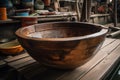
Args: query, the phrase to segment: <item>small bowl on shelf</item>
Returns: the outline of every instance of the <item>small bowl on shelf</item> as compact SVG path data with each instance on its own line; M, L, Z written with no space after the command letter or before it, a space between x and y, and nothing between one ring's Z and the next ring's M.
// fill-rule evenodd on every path
M13 40L5 43L0 44L0 52L2 52L4 54L16 54L22 52L24 50L22 46L21 46L17 40Z
M30 9L18 9L20 10L15 10L16 16L29 16Z

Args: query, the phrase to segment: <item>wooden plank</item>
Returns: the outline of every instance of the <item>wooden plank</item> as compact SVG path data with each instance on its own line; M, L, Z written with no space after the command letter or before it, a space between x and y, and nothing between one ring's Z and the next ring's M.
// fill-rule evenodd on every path
M6 62L2 60L0 60L0 67L6 64Z
M22 74L28 79L30 79L36 75L40 73L45 71L47 69L38 63L36 62L35 62L31 64L26 66L19 69L17 70Z
M95 14L90 16L91 17L98 17L107 16L111 16L108 14Z
M101 48L103 48L111 43L115 41L115 39L110 38L106 38Z
M19 71L20 75L21 73L23 77L24 76L26 80L57 80L55 79L61 75L66 72L66 70L62 70L50 68L44 66L36 62L35 62L31 64L26 66L21 67L18 69L16 70Z
M24 69L19 72L24 75L25 79L30 80L57 80L55 79L67 71L65 70L61 70L48 68L37 63L33 63L32 67L31 65L30 65Z
M8 65L17 69L21 67L23 67L32 63L36 62L33 58L29 57L27 57L13 62L8 63Z
M62 17L66 17L77 16L76 12L59 12L58 14L52 15L45 15L33 16L12 16L12 18L19 19L25 17L35 17L43 19L44 18L49 18Z
M18 20L6 19L8 20L0 20L0 24L4 24L15 23L20 23L20 21Z
M119 55L120 51L120 45L113 51L112 52L112 53L105 58L104 59L104 60L97 65L96 66L95 68L94 68L90 71L84 76L79 80L101 80L102 76L108 71L115 62L116 61L119 59L120 59L120 53Z
M113 51L116 47L117 49L117 47L120 43L120 40L118 39L116 39L113 43L109 44L110 45L106 47L101 50L105 52L108 54L110 54L112 50ZM112 44L114 45L111 45Z
M24 58L29 56L28 53L24 53L13 57L10 57L6 59L3 60L7 62L9 62L7 63L14 61Z
M83 76L96 66L98 64L109 54L120 44L120 41L119 40L115 40L115 41L106 46L99 51L91 60L82 66L77 68L77 69L67 72L63 75L56 80L79 80L79 78L83 77Z
M61 1L65 1L72 2L76 2L76 0L58 0Z

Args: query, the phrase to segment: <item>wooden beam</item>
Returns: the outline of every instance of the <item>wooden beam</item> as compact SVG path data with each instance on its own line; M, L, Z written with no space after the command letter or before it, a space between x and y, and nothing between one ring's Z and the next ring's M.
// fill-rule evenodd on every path
M83 3L82 12L80 22L88 22L90 18L91 6L92 0L84 0Z
M114 4L114 10L113 8L114 12L114 25L116 28L117 24L117 0L113 0Z

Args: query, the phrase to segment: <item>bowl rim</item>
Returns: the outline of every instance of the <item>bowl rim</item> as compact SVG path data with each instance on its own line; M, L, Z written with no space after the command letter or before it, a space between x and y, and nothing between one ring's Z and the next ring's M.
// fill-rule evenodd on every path
M109 29L104 26L99 24L88 23L86 22L64 22L62 21L61 23L77 23L90 25L94 25L95 27L95 25L102 28L100 31L93 34L82 36L73 37L61 38L35 38L23 35L21 32L22 29L26 27L24 27L22 27L17 30L16 30L15 34L19 37L21 37L25 39L31 40L42 41L67 41L80 40L91 38L97 37L103 35L107 34L108 30ZM49 22L45 23L40 23L39 25L54 23L59 23L61 22ZM39 24L33 24L35 25L25 26L27 27L34 26L38 25Z

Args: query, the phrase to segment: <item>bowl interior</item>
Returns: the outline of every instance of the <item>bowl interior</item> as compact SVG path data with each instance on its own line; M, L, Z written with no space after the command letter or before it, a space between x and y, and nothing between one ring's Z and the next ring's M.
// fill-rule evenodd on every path
M40 24L27 27L25 27L22 29L21 30L21 34L25 36L36 38L63 38L76 37L88 35L96 33L100 31L101 31L102 28L97 26L93 26L92 24L90 25L83 24L79 25L79 23L47 23L45 24Z

